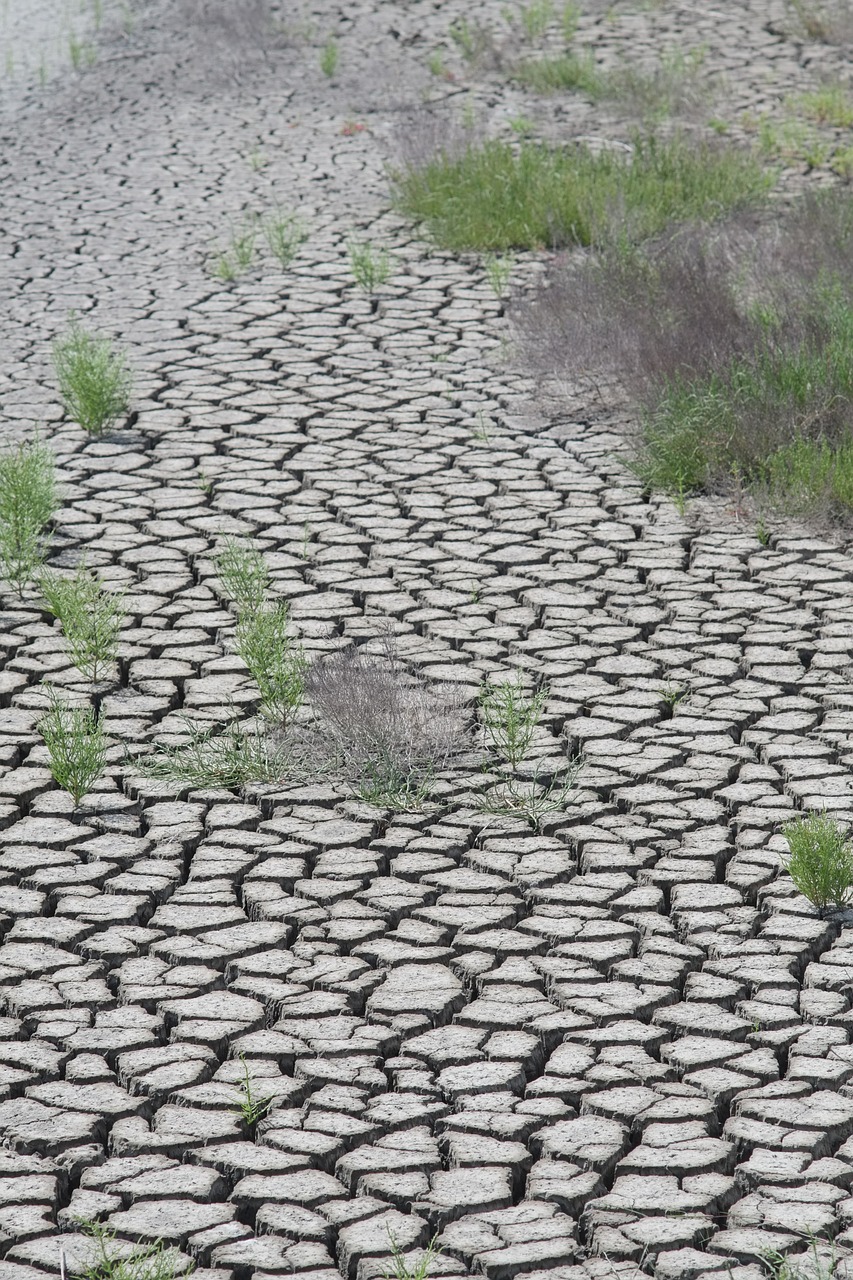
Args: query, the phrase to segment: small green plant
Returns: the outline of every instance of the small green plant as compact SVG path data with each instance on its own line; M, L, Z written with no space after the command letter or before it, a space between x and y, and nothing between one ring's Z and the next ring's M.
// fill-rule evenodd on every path
M840 129L849 129L853 124L853 101L842 84L829 84L815 91L798 95L793 101L793 107L820 125L826 125Z
M427 62L428 69L432 75L438 78L446 79L448 74L447 69L444 62L442 53L440 49L435 49L429 56Z
M483 685L479 699L480 718L488 741L496 752L512 765L516 766L526 754L537 726L548 695L548 688L543 688L531 695L526 692L522 678L519 674L515 679L498 683L488 682Z
M501 299L504 295L515 264L515 260L512 255L506 255L488 254L484 259L484 268L487 279L496 297Z
M853 899L853 844L837 822L826 814L812 813L791 821L782 830L791 852L783 862L796 887L822 912L830 905L840 909Z
M558 774L543 774L541 767L537 766L531 779L527 780L511 777L504 779L496 786L478 797L477 804L480 810L493 816L523 818L533 830L541 834L546 820L553 815L563 811L576 782L582 761L576 760Z
M451 25L448 32L450 38L463 58L467 61L473 61L481 50L484 33L478 25L469 23L468 19L463 17L454 21Z
M339 63L339 48L337 43L331 35L327 40L322 50L320 58L320 67L323 74L330 79L334 77Z
M273 1104L274 1099L270 1095L258 1096L255 1092L247 1061L244 1053L240 1053L239 1059L243 1068L244 1077L240 1087L240 1095L236 1112L242 1119L250 1133L254 1134L258 1124L269 1112Z
M771 532L765 523L763 518L759 518L755 531L756 537L760 544L765 547L770 545Z
M580 6L571 0L563 5L561 17L561 23L563 38L568 45L573 40L578 28L581 15Z
M69 57L74 70L78 71L84 66L92 66L96 60L97 55L94 47L87 42L79 39L72 31L68 36L68 43Z
M531 0L531 3L520 5L519 16L526 39L532 43L537 42L543 37L554 17L554 9L553 0Z
M839 1275L838 1264L840 1259L833 1241L810 1236L808 1251L787 1254L774 1250L763 1252L762 1256L772 1280L832 1280Z
M362 775L352 783L353 792L364 802L382 808L403 813L419 812L423 809L431 791L434 779L431 771L413 770L409 772L402 772L391 759L376 759L365 763Z
M430 1273L434 1260L441 1251L437 1244L437 1235L432 1238L417 1260L411 1265L393 1234L389 1229L388 1236L392 1252L393 1270L384 1272L384 1280L426 1280Z
M115 1230L102 1223L80 1219L79 1224L82 1231L96 1242L96 1256L78 1272L78 1280L175 1280L176 1275L189 1276L194 1266L187 1268L184 1257L176 1249L166 1246L161 1240L148 1245L140 1242L132 1246L123 1241L117 1241Z
M289 267L301 246L307 238L307 231L304 223L297 215L280 211L267 217L263 223L263 232L269 249L284 270Z
M268 161L265 155L259 145L256 145L247 153L246 158L251 168L255 172L259 172L266 168Z
M49 539L46 529L57 507L53 454L48 447L35 440L0 453L0 565L3 575L15 588L20 595L42 565Z
M673 710L688 696L689 691L685 686L669 683L660 688L659 695L664 703Z
M232 282L243 272L247 271L254 264L257 250L258 220L255 215L248 215L240 226L232 229L230 239L227 247L218 251L214 257L211 268L213 275L225 282Z
M244 614L238 621L236 637L236 650L247 666L260 692L263 715L285 729L302 704L304 698L306 663L301 647L290 637L288 629L288 608L285 602L278 602L270 606Z
M239 613L259 611L265 603L270 585L269 572L262 554L251 545L232 538L225 538L215 561L215 568L225 594L235 605Z
M91 707L74 707L60 700L52 688L49 692L49 709L38 721L37 727L43 738L48 752L50 771L56 783L70 794L76 807L100 776L106 763L106 741L99 718Z
M489 423L487 420L484 410L480 409L477 412L477 425L473 432L474 438L484 443L488 443L490 439Z
M94 683L103 678L111 669L116 659L119 635L124 619L121 596L104 588L99 580L81 566L72 578L53 573L43 573L38 582L49 611L59 620L72 661L85 676Z
M368 242L349 241L348 251L351 270L357 285L368 293L372 293L386 282L391 272L391 259L386 249L377 249Z
M219 733L215 728L200 728L186 721L186 741L176 744L159 742L152 753L134 760L132 766L145 776L173 786L176 791L213 788L235 789L252 783L280 782L286 775L290 763L282 745L272 741L261 729L247 730L235 722Z
M75 320L65 336L54 343L53 360L65 413L90 434L100 435L128 410L132 384L130 372L124 355L116 350L108 339L97 337L81 328Z
M551 56L526 59L517 64L513 72L513 77L537 93L546 94L562 91L578 91L595 100L603 97L606 80L604 74L597 66L591 53L578 53L567 51Z

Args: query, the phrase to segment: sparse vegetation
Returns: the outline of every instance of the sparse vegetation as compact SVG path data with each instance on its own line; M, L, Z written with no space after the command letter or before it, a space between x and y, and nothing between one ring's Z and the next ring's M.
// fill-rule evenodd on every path
M295 214L279 211L263 220L263 231L269 250L283 269L289 267L301 246L307 238L307 232L304 222Z
M537 766L531 778L523 779L512 776L503 779L478 797L478 807L484 812L494 816L515 817L524 819L534 831L541 833L547 819L563 811L576 782L582 763L578 758L556 773Z
M840 909L853 900L853 843L837 822L826 814L811 813L788 823L782 830L791 852L785 862L785 867L798 890L823 912L830 906Z
M420 165L411 164L395 176L396 200L402 212L422 223L439 246L453 250L477 249L495 252L572 244L587 244L617 235L641 240L660 231L674 219L712 218L765 194L772 180L752 153L677 136L667 139L652 137L637 140L632 149L594 153L582 145L555 148L524 140L516 146L497 140L469 144L463 151L439 150Z
M372 802L394 808L420 807L434 777L468 742L463 698L454 687L429 685L422 676L405 671L392 637L384 636L379 653L370 653L362 647L343 650L312 665L305 682L323 737L332 740L343 772L352 780L355 791Z
M239 1059L243 1068L244 1076L240 1086L237 1114L241 1117L247 1129L253 1136L260 1121L267 1115L271 1108L274 1100L272 1096L268 1095L259 1096L256 1092L245 1055L241 1053Z
M528 695L520 673L512 680L485 683L481 690L479 701L480 716L487 742L498 755L514 766L522 760L529 748L548 695L546 687Z
M432 1237L425 1250L419 1250L414 1258L405 1254L393 1234L389 1230L389 1241L391 1246L393 1263L393 1270L385 1272L384 1280L425 1280L430 1274L433 1262L441 1251L437 1244L437 1236Z
M42 565L49 540L47 527L57 507L53 453L48 447L36 439L0 453L0 564L3 576L20 595Z
M193 1268L179 1252L160 1241L149 1244L138 1242L134 1245L118 1240L114 1230L103 1223L81 1220L79 1225L82 1231L95 1241L96 1248L95 1259L78 1272L79 1280L175 1280L176 1275L188 1276Z
M233 538L225 538L215 562L215 568L225 594L241 613L261 610L265 602L270 586L269 572L262 554L249 544Z
M514 258L510 255L504 255L488 254L484 259L484 268L488 282L497 298L502 298L506 291L515 263Z
M240 226L232 229L230 239L227 247L218 251L213 258L211 269L215 277L225 282L232 282L242 273L250 269L254 264L257 252L258 220L255 215L248 215Z
M38 582L49 611L59 620L72 661L85 676L94 683L107 676L116 659L119 633L124 620L121 596L105 588L99 580L81 566L73 577L52 573L43 573Z
M134 767L145 776L165 782L179 792L186 789L239 788L252 782L280 782L289 768L289 758L282 744L273 740L261 728L247 729L234 722L221 732L214 727L201 728L186 721L186 740L176 744L158 741L153 752L134 761Z
M106 741L98 715L90 706L73 706L59 698L54 689L49 689L49 709L38 721L37 727L43 738L48 752L50 771L57 784L70 794L76 807L100 776L106 763Z
M337 70L339 62L339 48L337 43L331 35L327 40L321 52L320 61L320 67L323 74L329 79L333 78Z
M366 292L372 293L386 282L391 272L391 258L384 248L379 249L367 242L349 241L348 252L351 270L356 284Z
M124 355L115 349L111 341L85 331L75 320L65 336L53 344L53 360L65 413L91 435L100 435L128 410L132 384L130 372Z
M283 602L277 602L262 608L246 611L237 623L236 649L248 668L260 691L263 714L282 729L287 727L303 702L306 664L301 648L289 634L288 621L289 607Z
M687 112L706 100L710 87L709 82L700 79L706 52L700 48L684 52L678 50L661 55L657 65L647 69L627 63L610 70L598 66L591 52L564 51L554 55L524 59L513 70L513 77L540 94L567 91L580 92L594 101L607 100L617 101L647 122L655 122L674 114Z

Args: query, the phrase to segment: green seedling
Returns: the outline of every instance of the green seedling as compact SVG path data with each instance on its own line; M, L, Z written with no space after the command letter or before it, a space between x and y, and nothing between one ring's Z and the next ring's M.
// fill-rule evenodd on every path
M329 79L333 78L337 70L339 62L339 48L337 43L331 35L327 40L321 53L320 60L320 67L323 74Z
M351 270L356 284L366 292L371 294L378 288L385 284L391 272L391 260L387 250L376 248L368 242L349 241L348 251Z
M665 685L658 691L662 701L670 708L674 710L688 695L688 689L680 685L670 683Z
M289 268L301 245L307 240L307 230L302 220L294 214L279 212L264 219L263 231L269 250L283 269Z
M790 851L783 863L798 890L823 913L830 905L840 910L853 899L853 844L837 822L826 814L813 813L791 821L782 829Z
M215 561L215 569L225 594L236 607L240 614L259 611L264 606L270 586L269 572L262 554L252 546L232 538L225 538Z
M65 413L91 435L100 435L128 410L132 384L130 372L124 355L116 350L110 341L83 330L75 320L65 336L53 344L53 360Z
M532 43L536 43L543 37L554 17L554 6L552 0L531 0L531 3L520 5L519 16L526 39Z
M484 684L479 697L480 718L488 741L495 752L515 767L525 755L538 723L548 695L548 688L542 688L530 696L525 690L522 679L519 674L513 681Z
M39 580L40 588L49 610L60 622L72 662L93 683L105 677L113 667L117 656L118 638L124 619L121 596L106 589L98 579L81 566L72 578L53 573L43 573Z
M301 647L289 636L288 623L289 610L285 602L279 602L266 608L248 612L239 619L236 636L236 650L245 663L259 689L263 714L282 729L286 728L301 706L304 698L306 663Z
M770 545L771 533L763 519L759 519L755 531L757 539L762 546L766 547Z
M192 1272L193 1265L187 1268L185 1256L176 1249L157 1241L151 1244L138 1243L133 1245L117 1240L115 1230L102 1223L80 1219L79 1224L81 1230L96 1242L96 1253L94 1259L83 1266L77 1275L77 1280L174 1280L179 1273L184 1278Z
M236 1114L240 1115L248 1130L254 1134L258 1124L269 1112L275 1099L270 1095L258 1096L254 1091L254 1085L249 1070L248 1064L244 1053L240 1053L239 1059L243 1068L244 1076L240 1086L240 1094Z
M541 834L547 819L564 810L577 779L582 762L576 759L559 775L543 776L538 766L531 780L524 780L512 777L506 779L478 798L477 805L480 810L493 816L521 818L535 831Z
M57 507L53 453L37 440L0 453L0 568L5 579L21 594L43 564L49 538L47 527Z
M488 254L484 259L484 268L487 279L496 297L501 299L504 295L515 264L515 260L512 255L506 255Z
M99 718L91 707L74 707L60 700L52 688L49 692L49 709L36 724L47 748L51 774L59 786L69 793L77 807L103 772L106 761L106 741Z
M388 1236L392 1252L393 1270L384 1272L384 1280L426 1280L430 1273L434 1260L441 1251L437 1245L437 1235L430 1240L425 1250L420 1253L420 1257L410 1263L393 1234L389 1229Z

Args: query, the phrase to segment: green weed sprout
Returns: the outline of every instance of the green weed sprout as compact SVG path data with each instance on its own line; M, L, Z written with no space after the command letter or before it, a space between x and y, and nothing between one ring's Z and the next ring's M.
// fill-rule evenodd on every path
M50 708L38 722L37 727L45 742L48 751L50 771L57 784L70 794L76 807L100 776L106 763L106 741L99 718L92 707L74 707L61 700L54 690L50 690Z
M811 813L788 822L782 830L791 852L784 861L785 867L798 890L822 912L831 905L839 909L847 905L853 897L853 845L836 821L825 814Z
M100 435L128 410L132 381L124 355L116 350L109 339L96 337L73 322L67 334L53 344L53 360L65 413L91 435Z
M548 694L547 688L541 689L531 696L525 692L520 674L514 681L484 684L479 697L480 717L488 740L496 752L514 766L523 758L529 747Z
M258 1124L268 1113L272 1106L274 1099L269 1095L259 1097L255 1092L247 1061L244 1053L240 1053L239 1059L243 1068L244 1078L240 1086L240 1096L236 1112L243 1119L244 1123L253 1135Z
M488 254L484 259L484 268L487 279L496 297L500 299L504 296L515 262L513 255L506 255Z
M437 1236L433 1236L415 1264L410 1266L407 1259L393 1233L389 1229L388 1236L392 1251L393 1271L385 1271L384 1280L426 1280L434 1260L441 1251L437 1245Z
M538 765L532 778L523 780L512 777L507 778L491 790L483 793L476 803L481 811L494 816L506 816L524 819L535 832L542 834L545 819L564 810L569 796L575 785L582 763L581 759L575 759L560 774L546 776Z
M78 1280L174 1280L179 1271L184 1276L188 1276L193 1268L182 1266L182 1254L160 1241L149 1244L139 1242L132 1246L116 1241L115 1230L104 1224L80 1219L79 1224L82 1231L96 1242L97 1252L95 1259L80 1271Z
M116 660L119 633L124 619L121 596L104 588L99 580L82 565L72 578L53 573L43 573L38 582L49 610L60 622L72 662L93 683L107 675Z
M337 43L331 35L327 40L321 53L320 60L320 67L323 74L330 79L334 77L339 64L339 48Z
M53 453L37 440L0 453L0 567L3 575L15 588L20 596L43 563L49 536L45 530L57 506Z
M278 261L282 268L286 269L291 264L299 248L307 238L307 231L303 222L294 214L276 212L263 222L263 231L269 250Z
M348 246L349 259L353 276L358 286L367 292L372 293L387 281L391 271L391 259L386 249L377 249L367 242L351 241Z
M225 594L235 605L239 613L258 611L264 606L270 584L269 572L261 552L250 545L233 538L227 538L223 540L222 549L216 557L215 568Z
M248 668L260 691L263 714L282 728L286 727L301 706L304 698L306 663L301 647L293 641L288 632L288 605L281 601L266 608L245 613L237 622L236 649Z

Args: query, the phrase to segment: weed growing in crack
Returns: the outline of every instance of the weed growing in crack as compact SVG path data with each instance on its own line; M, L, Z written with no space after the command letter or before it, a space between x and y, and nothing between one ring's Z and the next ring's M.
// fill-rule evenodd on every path
M240 1086L240 1095L236 1112L242 1119L247 1129L253 1136L259 1123L269 1112L273 1104L274 1099L271 1095L258 1096L255 1091L245 1054L241 1052L239 1059L243 1068L244 1076Z
M811 40L829 44L846 44L853 40L853 14L848 0L819 0L815 3L807 3L807 0L787 0L800 32Z
M439 149L423 162L410 164L393 175L396 204L404 214L421 223L440 247L457 251L471 249L491 252L597 242L615 237L639 241L659 232L674 219L716 217L767 192L772 179L752 152L678 136L638 138L631 149L596 153L581 145L553 147L523 139L517 146L496 139L469 145L463 150Z
M265 603L270 586L269 572L262 554L250 545L233 538L225 538L215 561L215 569L225 594L241 613L260 610Z
M389 1229L388 1237L392 1252L393 1270L385 1272L384 1280L426 1280L430 1273L434 1261L441 1251L437 1244L437 1235L430 1240L425 1250L419 1251L421 1255L414 1260L409 1260L391 1231Z
M409 809L422 806L435 776L468 742L463 695L450 686L431 686L422 676L405 671L392 636L382 636L380 653L369 653L363 648L343 650L314 664L308 671L306 686L324 741L332 740L342 769L359 795L385 807Z
M853 900L853 843L837 822L826 814L811 813L788 823L782 830L791 852L784 862L785 867L798 890L823 913L830 905L840 909Z
M339 46L331 35L327 40L321 52L320 59L320 68L322 72L327 78L332 79L336 73L339 63Z
M386 249L377 249L368 242L349 241L348 250L350 266L356 284L366 292L371 294L378 288L385 284L391 272L391 258Z
M112 668L117 656L118 638L124 619L121 596L105 588L99 580L81 566L72 578L53 573L43 573L39 579L39 587L49 610L60 622L71 659L85 677L94 683L106 676Z
M289 268L301 245L307 240L307 230L303 221L295 214L278 211L267 217L262 224L263 231L269 250L283 269Z
M498 300L504 296L516 261L512 255L506 255L488 254L484 259L484 268L489 284Z
M496 753L515 767L525 757L549 693L546 687L530 695L526 692L522 678L519 674L514 680L497 683L485 683L481 690L479 700L480 717L487 739Z
M43 564L49 537L47 527L57 507L53 453L37 440L22 444L0 454L0 564L4 578L21 594Z
M762 1257L767 1267L772 1280L830 1280L839 1275L838 1265L841 1260L833 1241L813 1236L809 1237L809 1247L806 1252L784 1253L774 1250L763 1252Z
M301 647L290 637L288 625L289 611L286 603L278 602L264 608L246 612L238 621L236 636L236 650L247 666L260 691L263 715L285 730L292 721L304 700L306 663Z
M522 4L519 9L519 17L525 37L530 43L535 43L541 40L555 16L553 0L532 0L527 4Z
M217 253L213 260L211 270L215 277L225 282L231 282L237 279L240 274L250 269L255 262L257 249L258 221L256 217L249 215L239 227L233 229L227 247Z
M132 386L131 375L124 355L115 349L111 341L85 331L75 320L65 336L53 344L53 360L65 413L91 435L100 435L120 417L127 413Z
M91 706L75 707L61 700L53 689L49 689L49 710L38 720L37 727L44 740L48 753L50 771L57 784L70 794L76 807L100 776L106 763L106 741L99 718Z
M478 22L470 22L465 16L453 21L447 33L461 56L466 62L473 63L492 48L492 38L490 30Z
M248 730L235 723L220 732L213 728L201 729L186 721L187 741L180 744L156 743L155 751L134 761L133 765L143 776L158 780L174 787L176 791L212 788L239 788L253 782L280 782L287 772L290 763L284 747L259 729Z
M673 710L688 696L689 690L684 686L672 683L668 683L660 688L659 693L660 698L669 708Z
M174 1280L179 1273L184 1276L188 1276L194 1267L187 1268L179 1252L160 1241L150 1244L139 1242L134 1245L116 1239L115 1231L102 1223L80 1219L79 1224L82 1231L94 1240L96 1247L96 1257L79 1271L79 1280Z
M541 834L546 819L564 810L569 797L575 786L582 763L579 759L569 763L568 767L559 774L544 774L538 765L531 779L507 778L479 796L477 802L481 811L493 816L522 818L537 832Z

